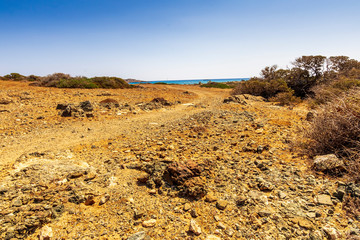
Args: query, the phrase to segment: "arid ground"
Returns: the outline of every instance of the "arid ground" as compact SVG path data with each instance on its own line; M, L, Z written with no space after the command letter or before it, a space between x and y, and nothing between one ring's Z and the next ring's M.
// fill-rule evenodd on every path
M343 184L340 178L330 178L320 173L312 171L309 159L290 145L297 137L308 111L305 106L282 107L253 96L244 96L238 101L222 102L230 96L230 90L202 88L198 86L172 85L144 85L140 88L111 90L105 89L65 89L33 87L24 82L0 81L0 239L223 239L343 239L359 230L359 222L346 215L342 207ZM82 102L90 101L90 109L79 109ZM66 107L73 112L67 116L62 116Z

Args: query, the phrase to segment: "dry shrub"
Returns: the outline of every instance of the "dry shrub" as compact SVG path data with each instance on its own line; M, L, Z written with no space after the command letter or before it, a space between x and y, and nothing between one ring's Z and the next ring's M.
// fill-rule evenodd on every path
M271 80L270 81L259 79L254 78L247 81L243 81L238 84L234 89L232 92L232 95L250 94L251 95L257 96L261 96L267 99L268 99L275 96L279 93L284 92L291 92L291 90L287 85L285 81L281 79Z
M334 97L332 101L318 107L317 113L310 123L303 131L306 141L301 144L310 156L334 153L339 157L347 158L348 171L353 173L359 171L360 143L360 89L357 88L352 90L347 93L337 97Z
M360 216L360 198L353 197L349 195L344 198L343 208L346 212L349 215L355 217Z
M279 93L275 96L269 99L269 101L274 102L278 102L280 106L291 105L302 102L300 101L302 100L298 97L294 96L292 92L283 92Z

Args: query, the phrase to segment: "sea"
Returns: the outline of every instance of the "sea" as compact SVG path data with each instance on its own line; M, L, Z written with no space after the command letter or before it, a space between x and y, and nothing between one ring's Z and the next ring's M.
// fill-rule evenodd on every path
M228 82L245 81L250 79L248 78L227 78L225 79L202 79L184 80L161 80L153 81L139 82L129 83L132 84L140 84L149 83L153 84L155 83L174 84L184 85L189 84L198 84L200 83L205 84L209 82L209 81L214 82Z

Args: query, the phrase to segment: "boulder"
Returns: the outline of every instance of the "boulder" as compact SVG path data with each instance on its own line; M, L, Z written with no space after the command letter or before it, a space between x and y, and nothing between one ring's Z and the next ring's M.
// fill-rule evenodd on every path
M337 172L341 172L346 171L345 168L344 162L338 158L337 158L335 154L327 154L329 155L325 155L315 156L313 164L314 164L314 168L318 171L328 172L332 172L336 171Z

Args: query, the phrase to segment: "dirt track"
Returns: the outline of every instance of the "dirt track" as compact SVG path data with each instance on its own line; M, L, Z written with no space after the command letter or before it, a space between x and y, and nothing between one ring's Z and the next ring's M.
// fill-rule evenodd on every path
M105 119L98 121L78 121L66 123L66 126L52 125L51 128L41 128L32 134L22 135L21 134L1 141L6 147L0 148L1 160L0 164L5 165L13 163L19 156L25 153L37 152L41 152L49 150L54 151L71 147L80 144L85 144L104 139L114 138L122 134L130 135L135 131L146 131L151 124L156 124L161 125L173 120L183 118L195 113L210 109L219 104L225 96L229 94L229 91L210 89L203 89L198 87L188 86L164 86L170 90L183 91L190 91L197 95L195 99L189 103L181 104L175 106L171 108L158 110L136 115L131 115L127 118L115 119ZM201 106L207 106L203 109ZM192 107L194 105L199 107Z

